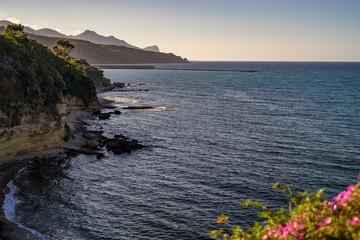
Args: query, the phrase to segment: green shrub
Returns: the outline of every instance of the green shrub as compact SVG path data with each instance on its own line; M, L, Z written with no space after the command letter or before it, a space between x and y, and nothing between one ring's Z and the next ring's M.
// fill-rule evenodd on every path
M277 182L273 187L282 189L290 198L288 211L283 208L276 211L272 210L256 201L247 200L240 203L244 207L251 207L260 210L258 217L268 219L262 223L255 223L253 227L245 231L238 226L232 226L229 222L228 217L223 214L217 219L219 224L226 224L230 232L226 233L224 229L215 230L210 233L210 236L216 239L233 240L260 239L264 240L275 239L281 240L300 239L349 239L360 240L360 183L355 186L350 185L342 192L332 199L335 201L328 201L323 199L323 190L310 194L306 191L293 195L289 187L284 186Z
M79 70L84 72L85 76L89 77L93 82L96 88L98 88L105 87L110 85L110 79L105 78L102 70L92 66L84 59L70 59L69 62L71 64L77 68Z

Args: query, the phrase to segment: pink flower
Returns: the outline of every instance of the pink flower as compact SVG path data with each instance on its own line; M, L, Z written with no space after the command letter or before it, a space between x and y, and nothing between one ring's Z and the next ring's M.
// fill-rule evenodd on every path
M331 218L330 217L329 218L325 218L321 221L325 224L330 224L331 222Z
M294 228L302 228L305 227L301 224L297 222L293 222L295 223L293 224Z
M279 235L276 233L272 231L270 231L269 233L268 231L268 236L272 237L273 238L277 238Z
M338 195L333 198L335 201L339 202L341 198L341 197L342 196L340 192Z
M359 218L357 217L353 217L352 221L351 219L348 219L348 222L352 225L354 226L355 225L359 222Z
M287 232L283 232L281 236L282 239L286 239L288 237L288 233Z
M331 209L331 211L334 211L338 209L338 205L334 205Z
M300 239L304 237L304 234L302 233L298 235L298 239Z
M355 186L351 185L350 184L347 188L347 190L351 192L355 190Z
M334 200L338 202L339 203L344 203L349 200L351 196L351 192L349 191L344 191L340 193L335 197L334 196Z
M305 219L307 215L304 213L300 215L299 216L300 219Z

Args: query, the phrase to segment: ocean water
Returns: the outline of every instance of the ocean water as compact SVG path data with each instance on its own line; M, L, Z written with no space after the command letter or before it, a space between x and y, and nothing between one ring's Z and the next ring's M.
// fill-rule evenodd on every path
M148 147L129 154L115 155L106 151L104 159L83 155L59 161L50 158L45 162L35 161L33 165L21 171L13 182L4 207L14 221L36 232L41 239L209 239L208 232L217 228L216 219L222 213L228 215L232 223L247 227L256 220L256 211L240 207L239 202L245 199L257 199L272 207L286 206L287 198L282 192L272 189L272 185L278 181L292 187L294 192L325 188L326 198L330 199L350 184L355 184L360 170L360 63L307 63L285 62L195 62L190 64L160 65L164 67L222 69L257 69L256 73L137 70L105 70L105 74L115 82L131 83L130 88L101 94L99 96L114 100L117 107L122 113L104 121L93 119L88 120L88 128L96 130L102 129L107 137L111 137L119 133L136 140ZM144 111L121 109L130 105L152 106L157 108Z

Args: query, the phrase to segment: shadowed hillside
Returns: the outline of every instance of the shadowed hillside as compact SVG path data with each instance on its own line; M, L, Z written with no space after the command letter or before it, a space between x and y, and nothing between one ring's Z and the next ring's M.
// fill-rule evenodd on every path
M151 63L188 63L187 59L184 59L171 53L168 54L142 50L120 46L97 44L82 40L70 39L75 47L70 53L72 57L77 58L82 58L86 59L91 64L124 64ZM50 48L55 45L56 41L60 38L56 38L43 36L29 34L30 38L34 39Z

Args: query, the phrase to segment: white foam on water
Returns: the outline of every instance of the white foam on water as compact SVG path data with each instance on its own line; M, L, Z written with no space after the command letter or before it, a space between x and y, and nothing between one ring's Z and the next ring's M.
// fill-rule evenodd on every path
M28 231L39 239L44 240L48 240L48 238L35 230L27 227L20 223L17 216L16 215L15 211L16 205L20 203L21 201L15 197L15 196L18 191L18 189L14 184L12 179L6 186L10 189L9 193L5 194L4 203L2 207L6 218L10 221L14 223L19 227ZM16 179L17 179L20 173L25 170L25 166L24 168L20 169L15 178ZM29 239L34 239L32 238L26 238Z
M141 102L141 100L133 98L121 97L110 96L107 96L103 97L104 99L112 101L118 103L132 104L136 104Z

